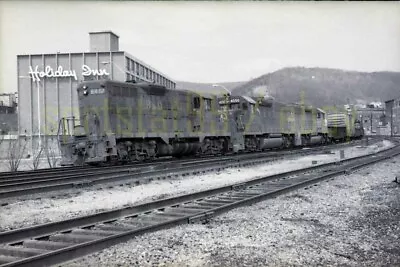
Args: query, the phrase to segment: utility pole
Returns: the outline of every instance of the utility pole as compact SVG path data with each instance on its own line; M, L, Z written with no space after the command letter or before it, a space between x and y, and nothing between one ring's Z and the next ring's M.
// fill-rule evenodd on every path
M393 106L392 104L390 112L391 122L390 129L391 127L390 131L391 129L391 137L393 137Z
M372 112L371 110L370 117L370 133L372 136L372 119L373 117Z

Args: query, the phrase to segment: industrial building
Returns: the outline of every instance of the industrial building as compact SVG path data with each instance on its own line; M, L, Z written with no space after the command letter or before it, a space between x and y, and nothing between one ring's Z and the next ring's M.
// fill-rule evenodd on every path
M399 136L400 134L400 97L395 99L385 101L385 114L386 122L389 126L390 130L390 134L393 136L395 135Z
M47 135L53 136L57 134L59 120L63 117L79 117L76 87L82 80L107 79L122 81L128 80L154 82L172 89L177 85L173 80L125 51L119 51L119 37L111 31L89 32L90 42L90 52L37 54L17 55L18 103L18 131L20 136L32 137Z
M385 115L385 110L384 108L367 105L367 106L362 108L358 107L356 110L358 117L361 121L366 135L384 134L383 119Z
M4 135L5 134L13 134L17 133L18 129L17 106L17 93L2 93L4 94L0 94L0 133Z

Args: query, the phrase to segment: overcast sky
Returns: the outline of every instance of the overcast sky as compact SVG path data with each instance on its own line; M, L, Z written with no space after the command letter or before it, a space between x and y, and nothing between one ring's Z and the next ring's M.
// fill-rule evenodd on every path
M16 91L16 55L22 54L89 51L89 31L113 30L120 37L120 50L124 50L166 74L173 79L194 82L213 82L244 81L287 66L324 67L363 71L400 71L400 3L336 2L289 2L198 2L194 3L174 2L119 2L93 1L81 3L77 1L37 2L0 1L0 62L0 85L3 92Z

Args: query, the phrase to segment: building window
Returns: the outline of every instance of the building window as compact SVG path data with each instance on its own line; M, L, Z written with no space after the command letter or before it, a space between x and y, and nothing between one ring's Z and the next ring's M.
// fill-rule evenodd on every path
M144 73L144 68L141 64L140 66L140 74L139 74L142 78Z
M134 64L134 69L136 70L134 70L137 75L139 74L139 70L138 65L135 61Z
M126 59L126 70L128 70L129 72L130 66L130 60L127 56Z

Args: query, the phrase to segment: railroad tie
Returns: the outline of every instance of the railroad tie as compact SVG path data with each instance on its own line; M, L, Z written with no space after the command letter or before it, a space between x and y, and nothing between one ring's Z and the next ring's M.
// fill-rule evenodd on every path
M30 257L42 254L49 252L49 250L40 249L32 248L27 248L20 246L4 246L0 247L0 254L4 255L5 256L18 257L27 258L25 257Z
M72 234L85 235L89 235L104 236L108 236L118 234L121 232L109 230L93 229L76 229L71 232Z
M63 248L67 247L71 245L71 243L59 242L41 240L37 240L31 239L33 240L27 240L23 242L23 246L27 248L32 248L50 250L54 250Z
M18 261L24 259L21 257L6 256L0 255L0 265L12 262Z
M106 225L107 224L96 226L99 229L104 230L119 231L121 234L121 232L125 232L133 230L139 228L129 224L125 224L119 223L121 224L114 225L110 224Z
M53 241L58 241L72 243L77 243L77 244L90 241L91 241L102 238L100 237L102 236L94 235L82 235L74 234L70 233L72 234L58 234L50 236L50 240Z

